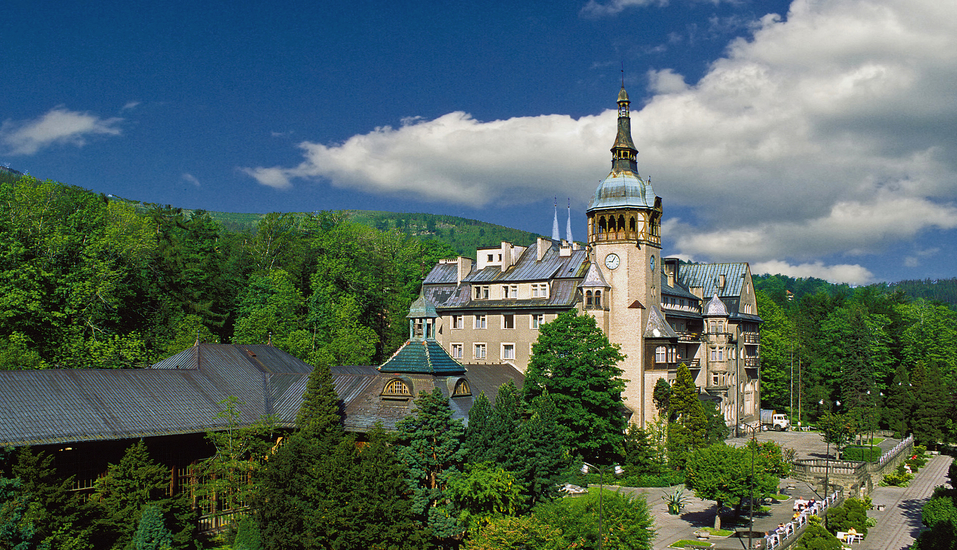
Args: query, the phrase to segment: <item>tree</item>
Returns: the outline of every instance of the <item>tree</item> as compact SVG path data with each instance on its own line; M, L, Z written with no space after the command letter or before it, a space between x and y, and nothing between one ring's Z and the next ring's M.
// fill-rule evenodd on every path
M714 444L722 442L730 435L730 429L728 426L723 414L719 409L717 403L713 401L710 401L701 403L705 418L705 435L704 446L708 446Z
M568 430L560 424L560 416L556 406L549 393L536 397L530 405L531 416L520 428L514 452L521 460L515 471L525 490L525 503L529 508L541 502L558 497L559 482L571 463L571 458L568 445Z
M560 530L567 548L598 548L599 532L599 497L601 501L601 535L603 547L630 550L651 550L655 536L654 521L643 496L630 496L615 491L605 490L600 498L598 492L591 492L580 497L559 499L542 505L535 510L534 515L544 523Z
M342 433L342 410L332 377L330 368L326 366L316 366L311 373L307 381L306 389L302 397L303 401L297 414L296 423L298 429L313 434L320 434L330 432L337 435Z
M666 469L664 449L655 444L649 432L641 428L636 424L630 424L624 438L622 455L624 459L624 466L626 473L629 477L643 475L658 475Z
M937 448L940 443L944 438L948 421L952 418L951 414L953 409L952 396L942 382L941 373L934 361L926 365L920 361L915 370L913 378L916 406L912 418L914 435L917 443L929 447Z
M528 549L543 550L563 550L569 547L564 539L560 528L549 525L535 515L503 516L490 518L485 524L478 527L475 532L471 532L464 546L465 550L524 550Z
M687 366L683 363L678 367L670 401L671 420L668 426L669 465L672 469L679 470L683 468L689 454L696 449L703 447L706 440L708 421L696 387Z
M761 358L761 396L762 406L769 408L785 408L790 406L791 390L791 324L784 310L775 303L768 295L758 290L755 295L762 322L760 328L760 335L762 347Z
M840 540L833 534L828 531L821 522L820 518L816 516L811 516L807 527L797 543L796 550L841 550L843 546Z
M751 440L747 446L735 448L722 443L695 450L689 457L686 464L686 487L694 491L698 498L716 501L715 528L720 528L720 510L726 504L736 504L736 515L740 513L742 504L753 495L758 502L777 492L779 479L787 476L789 469L783 458L780 447L772 442L761 444Z
M133 548L136 550L169 550L172 546L172 536L165 524L162 511L159 506L153 504L149 504L144 507L136 533L133 540Z
M670 417L670 400L672 391L671 386L665 378L659 378L656 382L653 393L653 398L659 417L663 418L667 421Z
M396 423L399 459L409 467L408 476L413 495L412 510L432 531L434 536L440 540L451 539L462 534L463 528L449 505L446 490L450 477L462 467L466 452L462 444L464 429L460 420L453 419L448 399L436 388L430 393L422 391L415 400L412 414Z
M525 401L530 402L547 391L556 404L561 424L570 429L571 450L593 461L607 462L617 455L626 425L621 395L625 382L620 377L623 371L616 365L624 359L617 345L611 344L591 316L577 314L576 310L568 310L553 321L541 326L537 342L533 346L533 355L529 363L523 388Z
M903 364L899 364L895 372L894 378L886 391L885 407L883 408L884 420L889 429L893 430L896 438L902 438L910 432L909 421L916 404L912 392L907 369Z
M454 508L460 511L459 518L462 523L468 526L470 532L474 532L478 527L485 524L493 517L517 515L521 508L523 488L520 483L511 472L490 462L467 464L464 472L457 472L450 476L446 493Z
M838 453L838 458L846 445L851 442L856 431L853 419L845 414L832 413L831 411L827 411L819 418L818 427L821 431L821 435L824 442L835 446Z
M173 535L173 548L185 548L195 540L196 519L185 494L172 497L166 495L170 474L169 469L153 461L144 442L140 440L128 448L118 464L110 465L106 475L97 480L94 492L99 516L95 529L96 540L94 546L99 548L116 546L122 547L132 543L144 511L149 504L159 506L166 523Z

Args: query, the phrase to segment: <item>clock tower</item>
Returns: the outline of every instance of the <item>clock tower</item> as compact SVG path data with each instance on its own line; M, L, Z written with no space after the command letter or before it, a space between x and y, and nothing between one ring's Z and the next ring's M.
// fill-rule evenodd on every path
M623 85L617 98L618 110L617 135L613 146L611 171L598 186L587 210L588 241L592 266L597 266L608 288L599 308L592 307L590 313L597 319L611 342L619 344L626 359L619 365L624 371L623 378L629 381L624 392L625 403L635 414L632 420L642 426L645 422L645 404L650 398L650 390L643 390L645 357L644 333L653 309L659 312L661 279L660 226L662 212L661 199L655 195L650 182L646 182L638 173L636 148L632 139L628 95Z

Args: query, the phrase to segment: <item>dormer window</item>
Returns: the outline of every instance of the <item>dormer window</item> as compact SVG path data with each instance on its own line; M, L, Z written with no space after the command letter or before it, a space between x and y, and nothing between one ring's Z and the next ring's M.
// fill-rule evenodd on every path
M382 396L388 398L390 397L395 398L412 398L412 393L408 384L403 380L396 378L388 381L382 393Z
M452 397L462 397L471 395L469 384L465 378L458 380L456 384L452 393Z

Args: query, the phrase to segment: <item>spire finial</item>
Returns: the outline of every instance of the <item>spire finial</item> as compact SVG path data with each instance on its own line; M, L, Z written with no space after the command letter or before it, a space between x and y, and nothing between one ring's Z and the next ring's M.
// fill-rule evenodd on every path
M568 243L574 243L572 232L572 227L570 205L570 196L568 199L568 212L566 228L566 239Z
M552 233L552 240L558 241L561 239L557 214L557 197L556 195L554 205L554 213Z

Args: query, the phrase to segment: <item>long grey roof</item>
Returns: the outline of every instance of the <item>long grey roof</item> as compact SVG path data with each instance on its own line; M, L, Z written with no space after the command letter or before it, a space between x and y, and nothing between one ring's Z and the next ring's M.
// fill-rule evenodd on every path
M681 263L677 280L686 288L699 287L703 288L702 296L712 296L716 294L722 298L729 296L740 296L747 271L747 263ZM721 275L725 276L725 288L719 288Z
M225 428L229 422L216 416L225 409L220 403L232 395L238 399L239 424L251 425L266 415L273 415L278 425L289 427L294 425L312 366L279 349L266 345L259 346L200 344L145 369L64 369L0 371L0 446L32 446L196 433ZM338 366L331 369L335 388L346 412L345 429L364 431L380 420L388 428L410 411L409 406L391 407L378 398L386 381L397 375L379 372L375 366ZM521 386L522 374L509 365L473 365L465 373L475 396L481 391L492 397L501 383L512 380ZM459 417L466 417L472 398L455 398L453 409ZM425 380L443 380L451 377L416 375Z

